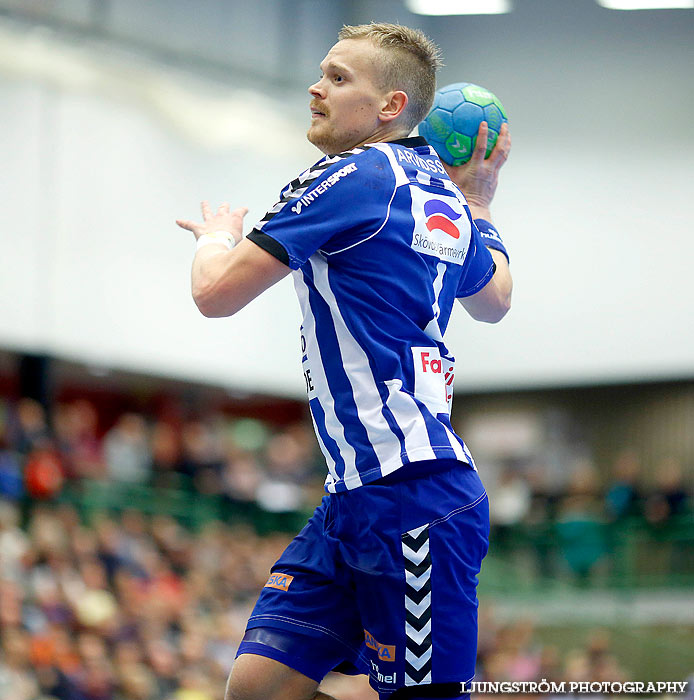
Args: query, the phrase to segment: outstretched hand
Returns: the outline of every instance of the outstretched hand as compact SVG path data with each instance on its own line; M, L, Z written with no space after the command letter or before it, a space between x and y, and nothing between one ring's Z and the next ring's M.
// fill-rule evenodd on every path
M453 166L443 163L444 167L452 180L456 183L465 196L471 208L488 209L494 196L498 182L499 171L507 159L511 145L511 137L506 123L502 124L497 141L489 157L485 159L488 137L488 123L483 121L479 128L476 145L470 160L461 166Z
M203 222L199 223L188 220L178 219L176 221L177 225L192 232L196 239L205 234L213 233L219 231L227 231L233 235L238 244L243 236L243 218L249 210L245 207L239 207L230 212L230 204L224 203L218 208L216 213L213 214L208 201L202 201L201 206L203 218Z

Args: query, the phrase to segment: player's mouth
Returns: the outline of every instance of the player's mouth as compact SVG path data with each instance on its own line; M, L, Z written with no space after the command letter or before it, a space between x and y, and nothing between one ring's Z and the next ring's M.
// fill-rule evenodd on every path
M322 111L317 108L311 105L310 109L312 118L325 117L327 116L326 112Z

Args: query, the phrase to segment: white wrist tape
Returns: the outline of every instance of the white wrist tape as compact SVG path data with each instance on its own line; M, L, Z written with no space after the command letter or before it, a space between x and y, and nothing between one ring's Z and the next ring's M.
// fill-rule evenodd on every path
M225 245L230 251L237 243L237 242L233 235L229 231L220 230L200 236L197 240L196 246L196 250L199 250L206 245L215 243Z

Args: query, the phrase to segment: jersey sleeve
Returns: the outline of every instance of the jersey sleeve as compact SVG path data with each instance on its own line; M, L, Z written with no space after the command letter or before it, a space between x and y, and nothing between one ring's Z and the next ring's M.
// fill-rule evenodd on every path
M494 261L490 252L484 244L477 228L473 222L471 239L465 266L458 288L456 296L460 298L471 296L482 289L492 278L496 269Z
M283 192L280 199L255 227L247 238L293 269L299 269L318 249L331 255L357 244L375 233L386 219L389 203L395 188L395 178L390 169L384 167L385 157L374 148L338 161L320 170L323 160L305 174L303 181L293 181Z

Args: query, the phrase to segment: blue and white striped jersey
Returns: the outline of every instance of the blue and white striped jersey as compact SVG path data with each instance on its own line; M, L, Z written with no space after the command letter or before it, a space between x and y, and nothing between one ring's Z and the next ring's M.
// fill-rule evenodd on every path
M279 201L247 237L291 267L303 315L301 334L304 373L316 435L328 464L327 492L350 490L386 475L411 462L440 458L456 459L475 465L468 449L452 429L449 416L455 363L443 341L455 299L476 293L491 279L495 268L491 255L482 242L462 193L450 180L433 149L418 137L368 145L322 159L283 189Z

